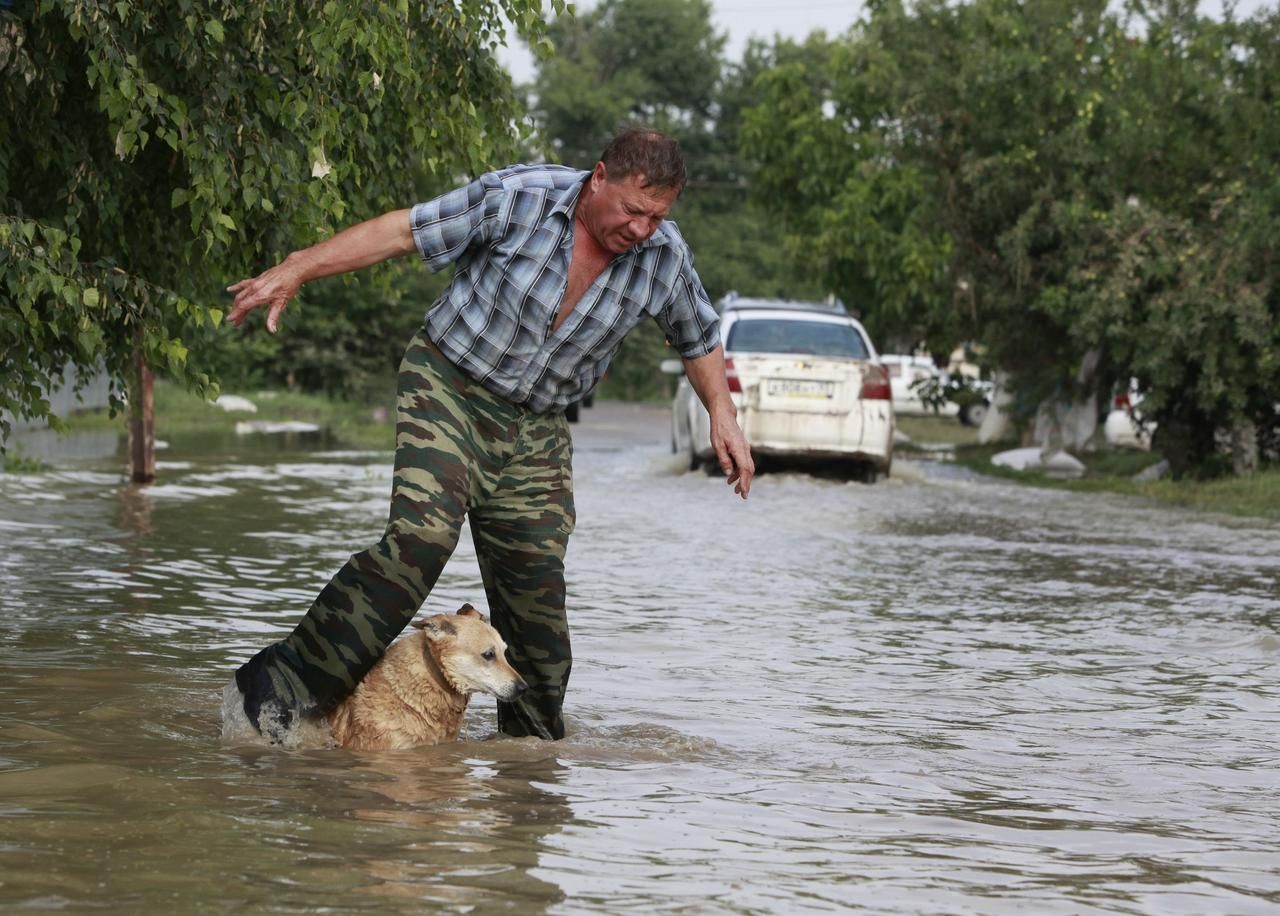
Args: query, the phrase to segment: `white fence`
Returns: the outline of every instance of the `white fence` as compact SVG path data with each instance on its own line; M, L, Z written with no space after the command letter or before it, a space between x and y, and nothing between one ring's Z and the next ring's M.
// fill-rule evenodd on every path
M77 377L75 368L69 365L64 372L64 383L53 391L50 397L51 413L63 418L73 411L107 407L109 403L109 379L104 370L89 379L85 387L77 395L74 391L74 383ZM19 418L13 421L12 427L15 431L46 428L48 424L45 420Z

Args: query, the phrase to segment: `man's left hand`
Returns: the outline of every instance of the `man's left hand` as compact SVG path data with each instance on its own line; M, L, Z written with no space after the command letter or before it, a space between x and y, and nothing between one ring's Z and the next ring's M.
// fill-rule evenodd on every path
M736 414L712 418L711 440L720 467L726 475L728 485L735 485L735 490L745 501L748 497L755 469L749 445L737 422Z

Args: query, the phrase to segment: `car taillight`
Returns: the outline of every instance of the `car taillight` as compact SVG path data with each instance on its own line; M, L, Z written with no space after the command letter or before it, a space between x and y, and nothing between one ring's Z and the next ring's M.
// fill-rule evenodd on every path
M726 378L728 386L728 390L732 393L741 393L742 389L740 380L732 359L725 358L725 366Z
M891 392L888 373L883 366L872 365L867 367L863 375L860 398L866 400L891 400Z

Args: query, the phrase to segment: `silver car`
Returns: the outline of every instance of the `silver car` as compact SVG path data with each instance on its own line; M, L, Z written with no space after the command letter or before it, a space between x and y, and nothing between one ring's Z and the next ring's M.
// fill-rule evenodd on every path
M890 471L895 426L889 378L863 326L846 312L842 305L782 300L740 298L732 295L721 302L721 330L730 392L738 411L738 420L756 455L837 460L847 463L858 478L870 482ZM685 377L680 378L672 408L672 450L686 455L691 469L715 461L708 414ZM663 370L684 375L680 360L667 360Z

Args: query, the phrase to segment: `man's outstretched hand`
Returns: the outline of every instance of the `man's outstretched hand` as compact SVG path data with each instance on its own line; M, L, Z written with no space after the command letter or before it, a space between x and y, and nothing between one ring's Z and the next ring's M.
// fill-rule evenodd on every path
M269 306L266 322L267 330L273 334L278 333L280 317L286 306L302 286L303 280L299 270L287 260L250 279L242 280L228 287L227 291L236 294L227 321L239 328L250 312L264 305Z

